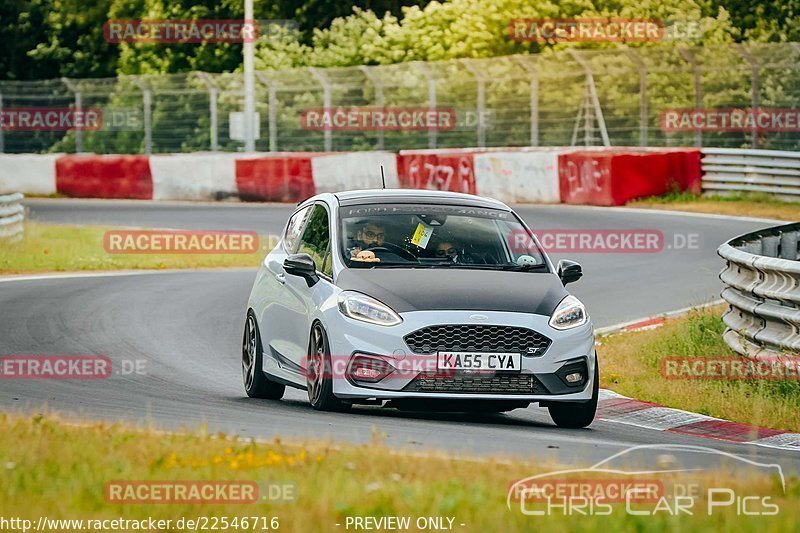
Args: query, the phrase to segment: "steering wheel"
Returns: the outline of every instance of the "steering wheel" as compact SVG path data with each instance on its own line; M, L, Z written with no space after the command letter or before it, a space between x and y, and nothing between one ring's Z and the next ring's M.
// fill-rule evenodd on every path
M398 245L391 243L385 243L382 245L373 247L365 248L365 250L373 251L384 251L405 257L407 259L414 262L418 262L417 257L408 250Z

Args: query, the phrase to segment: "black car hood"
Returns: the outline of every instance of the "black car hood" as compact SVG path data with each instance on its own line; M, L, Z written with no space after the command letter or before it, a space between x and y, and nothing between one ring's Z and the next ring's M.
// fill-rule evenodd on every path
M344 290L359 291L383 302L399 313L426 310L463 310L521 312L550 316L562 299L568 295L559 278L551 273L521 272L450 268L422 269L376 268L344 268L337 277L335 284Z

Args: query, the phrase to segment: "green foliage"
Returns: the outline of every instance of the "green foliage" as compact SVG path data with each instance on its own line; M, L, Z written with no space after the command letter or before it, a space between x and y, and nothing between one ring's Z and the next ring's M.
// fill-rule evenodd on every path
M757 3L752 0L580 0L532 2L528 0L360 0L349 4L333 0L281 0L255 3L255 19L293 20L298 27L262 34L256 44L256 70L282 70L276 114L280 148L320 150L323 134L299 129L299 109L323 105L320 85L304 70L286 71L294 67L350 67L360 65L392 65L382 72L386 105L421 105L427 92L426 80L409 62L429 60L437 76L438 105L464 109L476 108L476 77L468 70L444 61L464 58L485 59L480 68L486 75L486 108L499 111L497 126L486 132L488 146L527 145L530 138L529 122L520 117L530 113L530 79L519 64L506 58L511 54L538 53L540 145L570 145L574 120L583 95L583 70L564 50L571 48L619 50L619 44L604 42L572 43L516 42L509 36L509 24L514 18L553 19L614 17L697 23L703 32L689 40L655 43L627 43L652 68L647 72L649 144L676 146L694 143L693 134L664 134L657 126L661 109L694 106L693 77L678 47L699 45L698 62L705 67L728 63L736 69L702 69L703 107L749 106L750 68L736 50L706 47L743 40L779 41L798 37L797 1ZM241 70L242 45L233 43L106 43L102 24L113 19L241 19L243 14L242 0L101 0L88 4L75 0L10 0L0 6L0 36L11 50L0 57L0 79L111 77L117 75L161 75L191 72L234 73ZM153 93L154 151L198 150L210 148L207 87L192 75L181 74L183 81L143 76ZM590 58L611 142L615 145L639 145L639 80L636 65L623 53ZM375 105L375 86L354 69L326 72L334 78L333 105ZM761 106L792 107L796 99L798 70L776 68L761 73ZM83 105L142 109L142 93L138 86L121 78L116 87L86 90ZM84 151L141 152L145 140L140 131L83 133ZM232 76L219 86L220 149L237 149L240 145L225 136L227 113L241 109L241 76ZM378 144L374 132L336 132L333 149L372 149ZM437 142L441 148L476 144L475 128L441 133ZM404 132L385 132L385 148L426 147L427 139ZM742 146L751 141L746 133L707 133L703 139L705 145ZM74 151L75 133L69 131L56 142L51 134L30 148ZM259 149L267 149L267 96L264 84L257 83L257 107L262 119ZM789 148L795 141L777 133L761 143L763 147ZM49 105L63 105L73 97L66 91ZM14 101L5 92L6 106Z

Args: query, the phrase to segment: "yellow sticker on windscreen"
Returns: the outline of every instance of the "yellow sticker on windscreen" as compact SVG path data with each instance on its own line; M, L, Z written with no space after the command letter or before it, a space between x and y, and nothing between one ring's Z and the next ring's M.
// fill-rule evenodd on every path
M422 223L419 223L411 239L411 243L424 249L427 245L431 237L433 232L433 228Z

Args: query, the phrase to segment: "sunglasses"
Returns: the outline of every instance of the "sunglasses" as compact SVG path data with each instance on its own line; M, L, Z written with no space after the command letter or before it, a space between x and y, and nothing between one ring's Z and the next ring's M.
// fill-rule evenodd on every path
M456 248L452 247L451 248L445 249L437 249L436 252L436 257L454 256L458 254L458 252Z
M382 233L375 233L371 231L364 231L364 236L369 239L381 239L381 240L385 238L385 233L381 232Z

